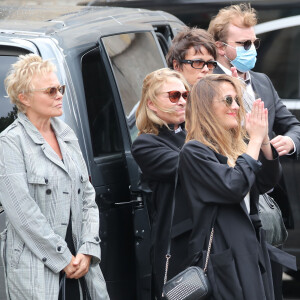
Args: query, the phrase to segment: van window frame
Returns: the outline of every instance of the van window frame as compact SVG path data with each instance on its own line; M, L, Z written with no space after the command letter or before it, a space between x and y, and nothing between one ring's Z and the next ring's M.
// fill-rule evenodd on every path
M98 41L100 50L103 56L103 61L107 70L109 70L110 76L110 83L114 93L115 97L120 105L117 105L118 113L123 118L122 122L127 126L121 126L122 134L127 137L124 140L124 150L130 152L132 141L130 131L125 115L125 111L120 93L119 94L118 84L115 78L114 74L114 70L109 56L104 45L103 38L125 34L136 33L151 33L154 40L157 48L162 59L163 65L162 67L167 67L167 65L164 54L161 48L161 46L158 40L156 33L153 28L152 30L147 29L135 30L121 31L117 33L106 35L101 36ZM155 27L159 26L156 23L154 26Z
M112 89L114 98L116 102L116 110L119 117L120 127L122 138L123 138L124 154L126 161L129 174L129 178L131 185L130 187L131 191L138 191L139 189L138 185L139 179L139 174L137 165L131 153L131 148L132 142L130 132L126 118L121 96L118 89L118 85L115 78L113 69L110 58L107 52L102 38L117 35L132 33L144 33L142 32L151 33L152 37L153 37L163 62L165 68L167 66L166 61L159 43L155 34L154 30L131 30L127 31L124 31L113 34L105 35L99 37L98 41L99 51L101 52L104 65L105 68L109 77L109 81Z

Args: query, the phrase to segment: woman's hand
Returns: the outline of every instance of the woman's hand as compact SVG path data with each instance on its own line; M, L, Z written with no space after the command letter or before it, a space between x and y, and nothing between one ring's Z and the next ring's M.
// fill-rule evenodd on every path
M89 268L91 260L91 257L92 256L79 253L72 262L73 267L75 268L75 272L73 272L69 277L67 273L67 278L71 278L78 279L84 276L89 270Z
M260 149L261 149L267 159L273 159L273 156L268 135L268 110L264 108L264 103L260 100L262 99L258 99L253 102L253 106L251 112L246 114L246 129L248 133L250 138L247 149L246 153L253 158L257 160L259 155Z
M74 263L75 258L73 255L71 261L63 270L66 274L67 279L68 278L72 278L71 277L76 271L77 269L78 268L73 265Z
M262 99L258 99L253 102L253 104L251 112L247 113L246 118L246 129L249 135L250 139L260 144L260 146L263 142L264 144L269 142L268 133L268 111L264 106L264 102L260 100Z

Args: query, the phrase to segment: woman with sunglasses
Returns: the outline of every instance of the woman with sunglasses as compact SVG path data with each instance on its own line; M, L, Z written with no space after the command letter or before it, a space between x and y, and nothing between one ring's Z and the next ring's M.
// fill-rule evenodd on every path
M177 161L180 150L184 143L186 135L184 126L185 116L185 108L188 95L189 87L183 76L176 71L165 68L149 73L144 80L142 90L142 96L136 114L136 123L139 131L139 135L132 145L132 153L142 172L142 187L146 184L151 189L152 193L148 208L150 214L151 228L151 260L153 268L152 272L153 278L153 300L155 295L157 299L161 299L165 265L165 257L167 250L168 233L171 214L171 206L174 189L174 184ZM179 271L181 261L184 255L188 238L188 228L181 227L182 233L179 237L179 232L173 231L172 252L172 262L170 266L170 275ZM175 221L175 225L180 223L189 218L185 201L177 205L179 209L176 214ZM179 260L176 259L178 253Z
M198 265L203 268L211 232L214 227L211 252L208 263L208 276L212 289L212 295L210 299L239 299L251 300L274 299L274 294L269 253L279 260L288 254L267 244L258 214L258 201L259 195L271 190L280 178L281 170L278 154L271 144L268 135L268 112L260 98L254 102L251 112L245 115L242 99L241 83L239 79L224 75L209 75L199 81L192 89L186 112L187 142L182 149L180 156L179 174L182 186L184 199L189 202L192 209L193 230L190 237L188 261L190 265Z
M99 265L100 259L99 214L95 199L94 189L89 180L87 168L74 132L58 118L63 113L62 104L65 86L61 85L55 73L56 67L49 61L43 61L40 56L33 54L20 56L5 80L7 94L18 109L18 117L0 136L0 200L6 213L7 227L1 234L1 254L5 269L7 298L12 300L27 299L59 300L60 278L66 276L66 299L86 299L87 289L93 299L109 299L103 277Z

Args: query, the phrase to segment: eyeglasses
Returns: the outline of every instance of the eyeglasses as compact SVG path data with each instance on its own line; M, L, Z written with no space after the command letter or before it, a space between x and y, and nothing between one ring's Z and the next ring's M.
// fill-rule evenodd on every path
M215 61L209 60L211 61L205 61L200 59L196 59L194 60L182 60L180 61L181 63L190 64L192 68L197 69L203 69L205 66L206 65L209 70L212 70L217 67L217 62Z
M47 94L52 98L55 98L56 97L58 92L60 92L63 96L65 92L65 89L66 85L62 85L55 87L51 87L40 89L34 89L29 91L43 91Z
M225 98L220 101L226 102L225 103L227 107L231 107L231 106L234 100L236 102L239 107L240 105L240 99L238 97L232 98L234 97L227 95L229 96L225 96Z
M257 49L258 49L260 45L260 40L258 37L253 43L251 40L247 40L242 42L243 41L236 41L235 43L242 45L246 51L250 49L252 45L253 44L256 50Z
M169 99L172 103L176 103L180 100L181 96L184 100L187 100L189 93L189 91L185 91L181 93L180 91L169 91L164 93L168 93L169 97Z

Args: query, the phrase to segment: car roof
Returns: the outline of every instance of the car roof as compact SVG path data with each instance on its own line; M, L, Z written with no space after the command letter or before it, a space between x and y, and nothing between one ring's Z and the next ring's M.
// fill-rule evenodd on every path
M134 24L152 23L166 21L180 22L177 18L172 15L162 11L152 11L144 9L139 9L115 7L93 7L71 6L0 6L0 32L22 32L26 31L38 34L51 34L85 25L98 23L96 24L102 28L107 28L117 26L127 26Z
M0 35L7 39L16 39L29 40L34 43L34 40L38 42L38 38L45 36L53 40L65 51L79 51L83 47L86 49L94 46L98 39L105 36L130 32L148 31L153 30L153 26L172 24L173 30L182 27L183 23L176 17L168 13L161 11L152 11L144 9L125 8L117 7L97 7L75 6L25 6L21 7L11 6L0 6Z
M259 24L255 26L255 33L258 34L276 30L290 27L299 26L300 24L300 15L296 15L298 16L294 16L278 19L271 21Z

